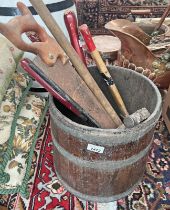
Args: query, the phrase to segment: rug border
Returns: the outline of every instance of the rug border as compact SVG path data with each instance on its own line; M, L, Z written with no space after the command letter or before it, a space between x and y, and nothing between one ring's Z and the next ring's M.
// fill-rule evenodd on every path
M44 109L39 122L33 139L32 144L30 148L28 162L26 169L25 175L21 185L16 186L14 189L0 189L0 194L9 194L20 193L24 198L28 198L30 194L30 193L27 188L27 184L30 176L29 172L30 172L31 165L32 161L32 157L34 150L37 138L38 138L39 131L41 127L43 121L47 112L49 106L49 102L47 98L44 108ZM10 146L12 147L12 145ZM12 152L12 148L11 149ZM22 106L21 107L22 109Z

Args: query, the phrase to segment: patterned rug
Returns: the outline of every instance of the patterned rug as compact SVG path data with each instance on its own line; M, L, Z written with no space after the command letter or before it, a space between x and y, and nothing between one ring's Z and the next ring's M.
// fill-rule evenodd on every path
M128 196L115 202L105 204L88 202L78 199L65 190L63 186L61 186L55 174L53 166L53 147L50 127L49 118L47 115L41 128L40 135L37 141L34 153L28 186L30 191L30 197L27 199L18 194L6 195L0 195L0 209L17 210L67 210L170 210L170 167L169 169L170 161L170 136L162 120L160 120L156 127L154 135L154 141L147 164L147 169L142 183Z
M95 35L100 34L104 34L109 33L103 28L105 24L113 19L122 18L126 19L128 14L133 10L140 9L150 9L151 11L151 15L143 15L139 17L161 17L169 1L170 0L76 0L78 19L78 24L81 25L85 23L90 27L91 33Z

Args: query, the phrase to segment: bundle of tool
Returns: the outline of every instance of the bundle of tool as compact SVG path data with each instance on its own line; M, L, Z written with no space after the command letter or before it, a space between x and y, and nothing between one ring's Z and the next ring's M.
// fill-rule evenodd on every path
M0 32L5 36L19 48L25 51L31 52L37 55L37 57L33 62L27 59L23 59L20 63L23 68L44 87L63 105L82 120L85 125L104 128L115 128L122 127L122 119L126 127L132 127L138 124L148 118L150 114L146 108L141 109L131 115L129 115L122 98L105 64L96 48L87 25L82 25L79 29L94 60L103 78L111 92L116 102L121 113L121 118L116 112L103 93L89 72L86 66L86 62L84 58L83 52L79 44L77 32L77 24L72 14L68 12L65 15L65 20L69 34L71 39L72 47L52 16L47 8L41 0L30 0L30 1L55 38L50 37L42 27L36 22L28 8L23 3L19 2L17 5L22 15L15 17L6 24L0 24ZM34 42L30 44L25 43L22 39L21 36L25 31ZM39 36L34 39L34 37L30 31L34 32ZM66 62L67 58L64 53L66 53L70 61Z

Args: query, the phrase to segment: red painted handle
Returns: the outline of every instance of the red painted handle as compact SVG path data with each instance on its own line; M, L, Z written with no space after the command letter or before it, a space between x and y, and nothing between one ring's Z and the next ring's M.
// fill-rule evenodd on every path
M95 49L96 51L96 47L93 40L89 29L87 25L85 24L84 24L80 26L79 29L82 35L85 42L90 53L94 51Z
M73 11L67 10L64 15L64 19L67 30L69 34L70 40L71 43L73 47L76 51L81 59L84 63L86 66L86 62L84 54L82 48L80 46L79 41L79 37L77 25L77 22L75 14Z

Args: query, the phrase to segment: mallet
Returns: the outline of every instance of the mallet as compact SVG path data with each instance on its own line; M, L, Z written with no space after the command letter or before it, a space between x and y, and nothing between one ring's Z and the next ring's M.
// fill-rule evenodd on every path
M123 122L126 128L132 128L137 125L138 125L145 120L150 116L150 112L145 108L142 108L140 109L133 113L134 114L129 115L123 119Z

